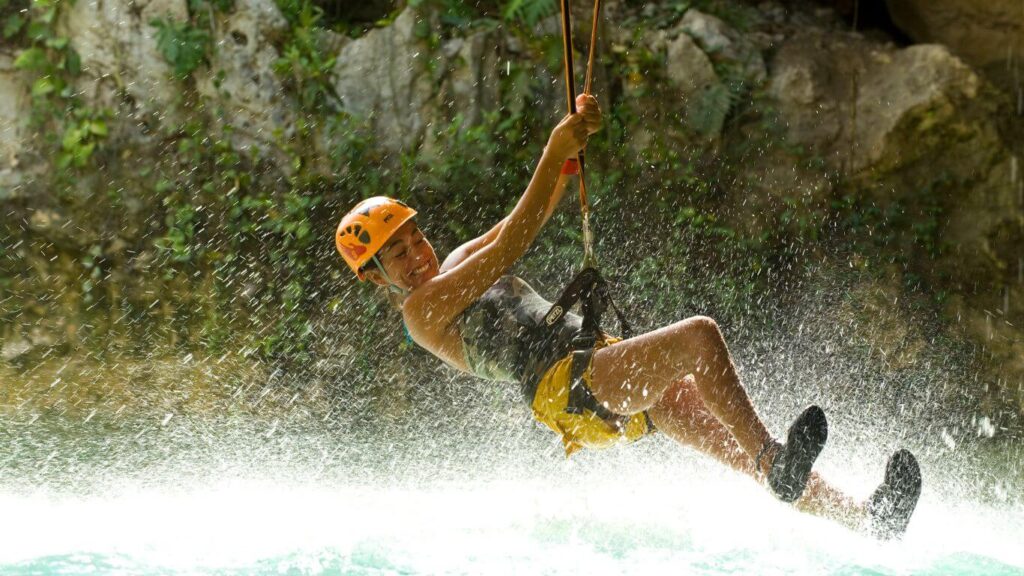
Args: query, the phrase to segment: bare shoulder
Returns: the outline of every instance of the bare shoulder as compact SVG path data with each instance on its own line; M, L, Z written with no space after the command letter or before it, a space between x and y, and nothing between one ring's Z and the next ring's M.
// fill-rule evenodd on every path
M406 298L402 308L403 317L410 334L416 343L455 368L468 372L462 346L461 333L458 326L457 317L451 315L443 304L448 286L441 274L416 290Z

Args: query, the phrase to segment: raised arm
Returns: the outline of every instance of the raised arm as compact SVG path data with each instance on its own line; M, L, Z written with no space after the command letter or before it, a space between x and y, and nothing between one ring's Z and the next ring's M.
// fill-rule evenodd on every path
M451 252L440 267L440 271L444 273L458 265L466 258L485 246L493 242L501 231L508 220L506 216L486 233L463 244ZM568 184L572 177L563 173L559 178L547 206L541 226L544 226L560 203Z
M508 216L489 232L460 249L472 253L462 255L463 259L420 288L406 300L403 311L410 332L417 341L429 348L429 343L446 333L458 316L517 261L532 243L549 216L557 199L564 191L564 186L558 187L562 165L567 158L572 157L586 144L588 136L599 128L600 114L599 110L586 116L583 112L565 117L554 129L524 193Z
M446 258L439 270L443 273L453 269L468 257L496 240L510 218L505 217L484 234L463 244L451 252ZM590 94L582 94L577 99L578 110L587 126L588 134L592 134L600 129L602 115L596 99ZM562 199L568 184L572 177L562 174L558 179L546 207L540 226L542 228L550 218Z

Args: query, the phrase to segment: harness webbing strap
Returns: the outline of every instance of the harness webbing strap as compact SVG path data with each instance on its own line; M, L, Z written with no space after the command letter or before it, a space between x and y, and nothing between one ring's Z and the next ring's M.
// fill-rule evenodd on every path
M595 268L587 267L580 271L563 291L561 295L545 315L543 328L548 328L561 320L564 316L577 302L581 302L583 317L583 324L579 339L580 347L592 347L594 342L602 336L600 329L600 318L605 309L605 304L610 305L618 320L622 338L629 339L634 331L608 294L607 283Z
M592 349L579 350L572 352L572 365L570 377L568 401L565 411L571 414L584 414L588 410L614 428L617 432L622 433L630 417L613 412L598 401L591 390L587 387L584 377L585 373L591 368L594 350Z

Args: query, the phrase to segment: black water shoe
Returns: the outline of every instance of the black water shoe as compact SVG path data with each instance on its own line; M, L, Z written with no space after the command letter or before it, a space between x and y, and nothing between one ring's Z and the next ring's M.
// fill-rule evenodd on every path
M879 539L888 540L902 537L917 504L921 491L922 479L920 469L915 457L909 451L901 449L895 452L888 460L884 481L873 493L867 504L871 534Z
M827 439L828 431L827 421L824 413L820 407L811 405L793 422L788 431L786 441L777 451L767 475L767 483L779 499L788 503L794 502L802 495L811 472L813 464L823 448Z

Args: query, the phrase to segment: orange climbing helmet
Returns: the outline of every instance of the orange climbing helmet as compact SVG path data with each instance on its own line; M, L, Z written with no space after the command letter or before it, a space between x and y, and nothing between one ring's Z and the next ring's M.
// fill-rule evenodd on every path
M362 269L386 243L402 225L418 213L401 201L383 196L378 196L363 200L342 217L337 229L335 237L337 249L346 263L361 281L366 279Z

